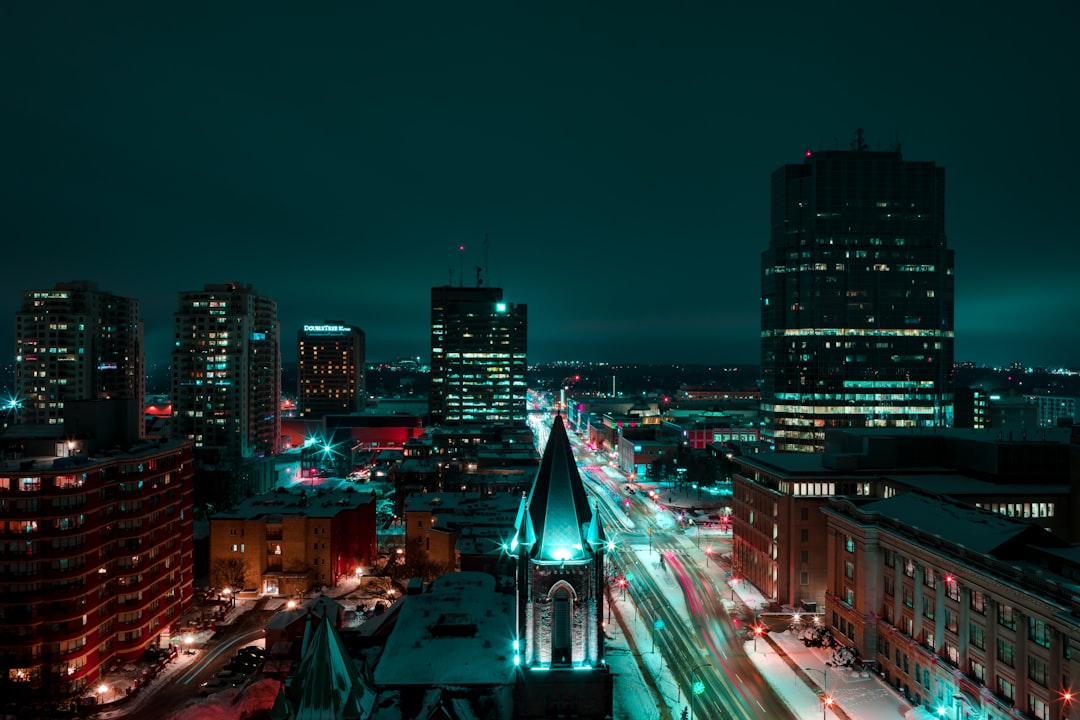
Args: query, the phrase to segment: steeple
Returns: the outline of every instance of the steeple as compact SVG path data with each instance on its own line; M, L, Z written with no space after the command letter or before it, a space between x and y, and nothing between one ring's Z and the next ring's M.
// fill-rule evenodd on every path
M536 542L529 549L529 556L535 560L564 562L587 560L591 554L587 545L587 535L594 513L589 504L585 489L579 474L561 414L557 415L553 421L549 437L533 487L526 501L523 516L519 514L518 542L527 543L520 523L529 523ZM530 530L527 524L524 529Z

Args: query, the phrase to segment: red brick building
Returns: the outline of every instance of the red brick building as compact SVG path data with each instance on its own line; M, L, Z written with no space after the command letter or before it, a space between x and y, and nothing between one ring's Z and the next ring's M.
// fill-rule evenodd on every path
M0 464L0 662L0 684L7 699L26 705L30 700L57 701L84 690L102 677L107 667L139 658L149 646L165 643L192 598L192 443L141 443L124 451L112 450L96 455L80 454L83 441L64 441L59 444L67 456L26 456Z

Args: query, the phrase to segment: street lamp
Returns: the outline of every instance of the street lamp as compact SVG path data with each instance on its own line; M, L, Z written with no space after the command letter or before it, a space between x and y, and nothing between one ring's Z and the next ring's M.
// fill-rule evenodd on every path
M823 720L825 720L827 707L831 707L834 701L832 697L828 695L827 686L827 668L822 669L808 666L804 668L808 671L817 671L823 673L823 694L822 698L823 716Z
M652 648L650 652L655 652L656 644L656 631L664 629L665 625L663 619L658 618L653 622L652 643Z
M707 545L705 549L706 561L707 567L709 566L709 562L711 558L712 550L712 545Z
M694 716L694 710L695 696L703 693L705 689L704 683L701 679L695 680L695 674L698 669L707 666L712 667L710 663L706 662L698 665L692 668L690 676L691 683L690 690L690 707L689 720L693 720Z
M754 652L757 653L757 642L758 638L763 632L763 627L758 620L756 613L755 612L754 627L753 625L754 645Z

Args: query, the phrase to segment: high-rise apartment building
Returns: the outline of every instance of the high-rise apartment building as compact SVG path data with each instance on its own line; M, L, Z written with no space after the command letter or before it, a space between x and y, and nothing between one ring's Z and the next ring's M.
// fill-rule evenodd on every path
M527 305L505 303L501 288L441 286L431 289L431 374L430 411L434 423L455 424L482 422L524 422L526 413Z
M178 309L174 316L175 346L172 355L172 390L173 410L170 435L193 441L198 455L207 459L211 454L225 460L278 454L280 441L280 394L281 378L280 340L276 302L255 293L250 284L207 284L203 290L180 292Z
M301 418L320 418L330 414L348 414L362 410L365 397L365 333L359 328L339 322L328 321L318 325L304 325L298 333L298 413Z
M100 290L95 283L79 281L59 283L51 290L36 290L23 292L20 309L16 314L15 351L16 359L15 372L16 392L22 406L16 420L21 423L58 425L63 423L65 403L81 400L114 399L131 400L131 427L139 427L145 391L145 364L143 346L143 325L139 318L138 301Z
M142 659L147 648L165 646L169 638L178 639L181 614L191 606L193 597L192 450L190 443L145 442L96 450L81 438L70 441L75 454L59 456L34 436L4 438L0 443L4 458L24 451L28 457L0 461L0 525L5 531L3 571L0 575L0 678L5 704L26 709L35 703L58 703L99 685L114 666Z
M829 428L942 426L948 423L952 412L953 316L954 294L953 251L946 247L944 169L931 162L904 161L899 150L871 151L863 144L861 130L851 151L807 152L803 163L786 165L772 173L770 246L762 255L762 409L768 421L767 436L779 451L820 451Z

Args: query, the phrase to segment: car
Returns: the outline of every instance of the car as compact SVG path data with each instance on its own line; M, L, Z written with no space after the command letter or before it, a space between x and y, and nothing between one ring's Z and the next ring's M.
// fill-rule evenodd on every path
M257 660L247 656L234 656L225 667L225 670L247 675L252 674L261 662L261 659Z
M235 657L248 656L256 660L262 660L266 655L266 649L254 645L250 645L240 648L236 653Z
M201 684L199 690L199 695L204 697L211 694L230 688L234 687L238 684L237 679L214 677L208 681Z

